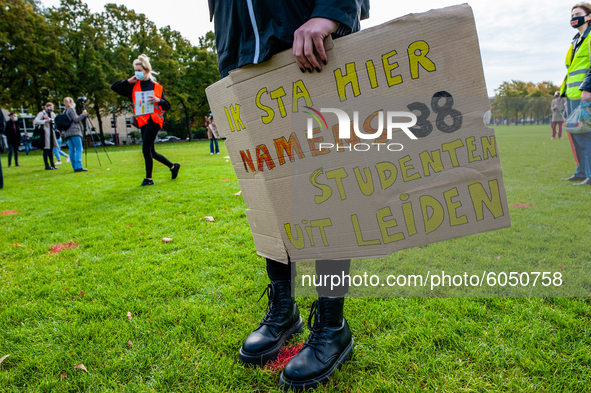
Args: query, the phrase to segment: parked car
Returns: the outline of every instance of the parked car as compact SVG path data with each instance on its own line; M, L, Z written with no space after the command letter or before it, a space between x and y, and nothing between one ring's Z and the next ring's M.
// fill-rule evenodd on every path
M177 142L181 141L181 139L177 137L173 136L169 136L165 138L159 140L160 143L173 142Z
M109 141L105 141L105 146L115 146L115 143ZM91 145L93 147L98 147L102 146L102 144L99 140L99 142L96 142Z

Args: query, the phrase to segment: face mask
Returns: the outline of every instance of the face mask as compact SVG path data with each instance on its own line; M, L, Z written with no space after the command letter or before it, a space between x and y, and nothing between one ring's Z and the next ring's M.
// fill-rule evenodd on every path
M47 112L50 113L54 110L52 109L46 109Z
M14 116L13 119L13 121L17 121L18 120L18 116Z
M144 78L144 73L139 71L136 71L135 73L135 77L139 80L143 80Z
M576 28L577 28L585 24L586 23L585 18L585 16L579 16L575 17L572 17L571 20L571 27Z

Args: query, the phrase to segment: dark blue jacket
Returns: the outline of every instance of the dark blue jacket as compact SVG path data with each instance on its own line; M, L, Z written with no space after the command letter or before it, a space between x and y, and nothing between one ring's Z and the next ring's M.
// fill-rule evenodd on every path
M229 71L250 64L256 64L266 61L273 55L292 47L294 32L309 19L319 17L330 19L340 23L338 35L343 35L360 30L360 20L365 19L369 16L369 0L300 0L296 1L284 0L209 0L210 17L214 20L219 69L222 78L228 75Z

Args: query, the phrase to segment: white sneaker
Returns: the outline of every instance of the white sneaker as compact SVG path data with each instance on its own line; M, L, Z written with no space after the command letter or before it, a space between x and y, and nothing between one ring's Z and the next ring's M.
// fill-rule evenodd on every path
M215 153L210 153L210 155L213 155Z
M53 164L58 165L62 164L62 162L61 161L57 161Z
M67 160L66 163L70 163L70 158L71 157L67 156Z

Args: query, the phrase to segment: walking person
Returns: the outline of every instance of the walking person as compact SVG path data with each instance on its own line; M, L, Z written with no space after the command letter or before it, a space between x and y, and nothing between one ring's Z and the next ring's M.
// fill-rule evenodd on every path
M33 122L33 125L42 126L44 130L44 137L43 158L46 170L56 170L53 159L52 149L57 146L57 141L54 130L54 122L55 116L53 103L47 102L43 111L39 112Z
M53 152L56 158L56 162L55 163L56 165L60 165L62 164L61 159L61 157L66 157L67 159L66 163L70 163L70 158L68 154L67 154L61 150L62 142L62 134L58 129L54 128L55 136L56 134L57 147L54 147Z
M65 138L68 145L70 156L69 160L73 168L74 172L85 172L88 170L82 166L82 162L83 146L82 142L83 132L82 133L83 127L81 122L86 119L87 115L86 110L83 110L80 115L77 115L75 108L75 101L70 97L66 97L63 102L66 109L64 112L72 122L69 128L63 132L63 137Z
M323 45L323 39L331 33L335 38L360 30L360 18L366 18L369 10L369 0L321 0L281 1L263 0L255 2L234 0L223 1L209 0L210 16L214 19L217 50L221 78L226 77L231 70L250 64L263 62L279 52L291 48L297 65L302 72L321 72L322 66L315 53L325 66L328 60ZM318 299L313 303L308 322L311 331L302 349L286 366L279 380L281 389L311 389L328 380L331 376L349 357L353 349L353 337L347 321L343 316L344 303L349 283L343 280L343 284L335 288L317 287ZM286 264L267 258L266 268L270 283L265 290L269 299L268 311L259 325L244 341L239 351L239 359L245 364L260 366L276 358L282 346L289 338L303 330L303 325L297 305L291 294L291 284L295 276L293 263ZM330 274L349 275L350 260L316 260L316 274L321 275Z
M219 135L215 122L212 116L205 116L205 123L207 130L207 135L210 141L210 155L216 154L220 154L219 149L218 143ZM214 143L215 145L215 152L214 149Z
M562 140L562 125L564 120L563 115L565 109L564 100L560 96L560 91L556 91L554 97L555 97L552 101L551 105L552 117L552 135L551 140L555 139L557 132L556 130L558 126L558 138Z
M111 86L112 90L129 99L136 107L136 100L142 91L151 91L154 93L148 97L148 102L154 105L154 112L135 117L140 128L143 142L142 148L145 164L146 176L141 185L146 186L153 185L152 175L153 169L153 158L168 167L171 171L172 179L176 179L178 175L180 167L179 163L172 163L164 156L156 152L154 146L157 135L162 129L164 121L163 112L172 108L164 94L162 85L158 84L153 74L158 74L153 71L148 56L141 54L133 63L135 75L129 79L116 82Z
M19 149L21 141L21 137L20 128L18 124L18 115L12 111L9 115L9 121L7 121L5 126L4 133L7 139L8 149L8 167L11 167L12 155L14 158L15 166L20 166L18 162L18 157Z

